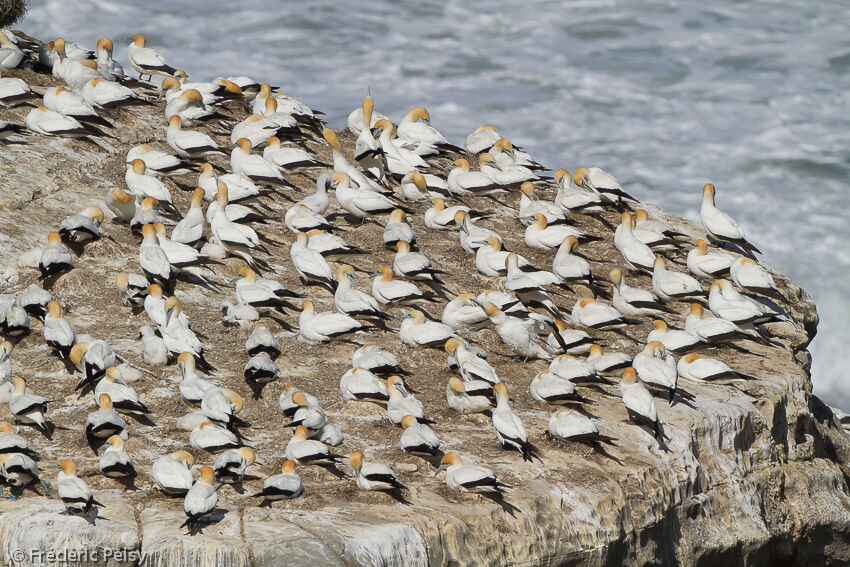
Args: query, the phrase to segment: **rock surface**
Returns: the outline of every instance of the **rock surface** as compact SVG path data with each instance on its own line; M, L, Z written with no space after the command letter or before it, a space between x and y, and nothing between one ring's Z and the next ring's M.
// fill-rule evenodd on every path
M446 407L444 391L449 374L443 352L405 347L394 332L361 337L397 353L446 448L493 469L510 486L504 507L480 496L450 492L428 463L402 453L397 444L399 432L374 405L340 402L337 380L349 368L352 345L340 343L307 347L267 318L260 322L273 329L285 352L278 360L279 376L255 401L240 375L248 356L242 346L254 327L223 327L218 302L234 297L227 283L241 262L228 258L211 278L224 286L220 294L181 282L176 290L196 328L203 330L211 363L218 369L210 379L239 391L247 401L242 417L254 425L245 433L260 456L242 495L230 487L220 488L218 520L193 537L177 527L184 521L182 501L165 498L154 489L149 466L158 455L188 446L188 433L174 426L177 418L193 410L177 394L178 369L146 367L135 332L148 319L122 307L112 281L116 271L138 271L137 239L107 216L100 239L74 259L75 269L57 280L51 291L65 306L74 329L105 339L127 360L151 373L134 385L152 411L152 423L129 421L129 450L141 474L132 488L102 477L81 433L93 399L73 393L76 380L43 344L41 324L33 319L32 332L18 343L12 357L14 372L27 378L31 389L53 400L47 417L59 426L50 440L27 428L21 432L40 454L43 479L54 482L53 463L70 456L103 505L93 523L65 516L53 490L49 499L26 491L17 501L0 500L0 562L18 565L44 564L37 553L90 550L90 564L200 565L402 565L803 564L847 564L850 560L850 490L848 484L850 440L828 408L812 395L807 347L817 328L817 315L812 300L801 288L776 273L790 321L769 325L780 347L746 343L747 353L724 349L711 353L756 380L729 385L680 384L695 397L693 403L657 404L669 438L669 451L661 451L651 436L628 421L616 386L583 392L602 433L617 438L605 455L583 444L559 445L544 436L551 408L535 402L528 393L528 382L547 364L510 358L491 328L469 336L488 351L536 445L541 449L543 462L523 463L518 453L501 451L486 416L459 417ZM0 147L0 293L18 293L37 280L37 271L15 265L19 254L41 243L65 216L102 201L107 189L123 186L124 154L135 144L150 143L167 150L161 103L107 112L112 137L89 142L25 135L23 143ZM346 438L337 455L363 448L370 459L395 466L408 490L405 505L384 494L358 491L350 477L338 479L319 469L299 467L305 486L304 497L262 509L251 495L260 489L263 478L278 471L289 436L277 411L277 397L288 382L317 395ZM421 222L425 206L417 203L411 216L420 248L445 272L450 289L477 293L500 282L478 275L453 232L428 231ZM316 300L320 311L333 308L330 293L300 285L289 262L288 247L294 239L281 221L289 202L278 196L266 201L275 212L260 232L281 243L270 258L278 280ZM552 255L525 248L513 208L519 198L513 193L499 200L468 199L473 208L494 213L483 224L503 234L507 246L545 268ZM368 274L392 260L392 252L381 248L381 225L351 225L335 220L350 244L378 252L350 261ZM600 277L621 263L609 228L594 217L576 216L579 229L605 238L582 247ZM608 332L593 333L610 348L635 353L642 349L649 326L630 327L627 338ZM196 179L193 173L168 182L179 210L185 211ZM652 214L693 237L702 236L701 229L646 204ZM59 83L51 76L26 70L3 74L23 77L36 91ZM311 191L319 169L286 176L303 194ZM569 311L578 296L592 296L590 289L579 287L555 301ZM243 103L227 103L221 112L240 121L246 114ZM2 120L23 123L27 107L2 111ZM312 141L307 147L328 164L331 155L322 141ZM681 325L687 305L674 302L669 324ZM205 128L226 148L230 146L225 127ZM650 287L647 275L629 274L630 284ZM210 464L215 456L194 450L197 465ZM539 184L539 198L552 198L552 186ZM340 134L346 153L353 148L353 137ZM616 224L617 211L607 211L603 218ZM358 275L358 288L367 289L371 282ZM391 308L394 328L403 311ZM281 317L297 327L297 313ZM226 157L211 161L227 170ZM427 310L439 318L440 304Z

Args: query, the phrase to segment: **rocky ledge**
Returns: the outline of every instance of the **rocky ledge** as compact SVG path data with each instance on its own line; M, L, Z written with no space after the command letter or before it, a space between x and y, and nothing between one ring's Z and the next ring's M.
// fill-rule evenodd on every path
M116 271L139 272L136 238L107 214L102 237L74 259L75 268L54 282L51 293L62 302L75 329L107 340L125 359L148 372L134 387L151 409L151 423L129 420L128 448L141 474L130 488L102 476L82 434L91 396L76 396L75 379L45 346L39 321L17 344L12 359L15 373L27 378L30 388L52 400L47 418L58 426L50 440L27 428L22 432L39 455L43 478L54 481L52 463L71 457L101 503L94 521L66 516L61 501L26 490L17 500L0 500L0 561L17 565L65 564L226 565L444 565L761 564L847 564L850 560L850 496L848 486L850 440L826 405L812 395L807 347L815 332L818 318L812 300L798 285L775 273L789 320L769 325L777 347L747 343L747 352L719 348L711 354L755 379L730 385L682 383L694 400L670 406L659 398L659 416L670 439L664 452L647 432L629 422L616 385L582 392L601 432L617 440L603 453L581 443L558 444L544 435L551 408L532 400L527 384L547 364L510 357L491 328L467 336L490 352L490 360L510 389L514 406L541 452L542 462L524 463L518 453L501 451L487 416L460 416L446 407L444 390L450 374L442 351L408 348L390 331L360 337L397 353L446 448L491 468L509 488L502 506L481 496L451 492L429 463L401 452L397 430L376 405L340 401L338 385L355 347L344 343L305 347L292 333L265 319L282 345L278 378L255 400L240 375L247 356L242 345L254 326L224 327L218 304L234 297L228 282L241 262L231 258L213 269L210 278L223 286L221 294L181 282L176 290L196 328L203 330L215 381L240 392L247 402L241 416L253 426L245 432L260 457L242 494L229 487L220 488L216 519L195 536L186 534L181 500L162 497L148 472L155 457L188 446L188 433L175 426L176 419L192 410L177 394L178 369L145 366L136 334L148 319L121 306L113 281ZM37 281L37 271L17 265L20 253L40 244L63 217L102 202L108 189L124 186L124 155L135 144L148 143L166 150L163 107L147 89L151 104L104 112L113 138L70 140L27 134L17 143L0 148L0 292L14 295ZM305 486L303 497L261 509L253 495L267 475L277 473L289 435L277 411L277 397L288 382L316 395L346 438L334 451L342 456L361 448L371 459L392 465L407 488L406 503L357 489L351 478L335 478L321 469L299 467ZM450 289L477 293L500 283L478 274L454 233L427 230L421 218L426 205L410 204L419 247L445 272ZM273 218L257 230L280 243L269 258L277 280L315 300L320 311L333 308L329 292L300 285L289 262L288 248L294 237L281 222L289 201L276 195L266 200ZM507 246L543 268L551 264L551 255L525 247L515 210L518 194L505 195L497 202L481 198L466 199L470 207L492 213L482 224L503 234ZM597 216L574 216L576 226L603 239L582 247L598 276L623 262L612 244L611 226L619 221L613 209ZM346 240L372 254L354 257L350 262L369 274L392 261L392 252L383 249L379 224L352 225L335 220ZM650 326L636 325L623 334L592 333L606 348L635 353L642 349ZM671 227L697 239L703 230L652 205L640 204ZM195 173L167 181L179 210L186 211ZM21 69L3 75L22 77L37 91L60 83L49 75ZM319 169L285 176L302 194L312 192ZM220 108L231 123L246 117L246 103L236 100ZM330 163L330 152L320 137L305 144L323 163ZM591 290L578 286L556 302L568 310L579 296L592 296ZM200 127L226 148L231 146L227 127ZM23 123L28 107L3 110L2 120ZM688 305L674 301L669 323L680 326ZM648 275L629 274L630 284L650 288ZM191 449L198 464L210 464L215 456ZM539 182L539 198L553 198L553 186ZM350 157L354 137L340 132L345 153ZM212 164L227 170L226 157L215 157ZM389 308L396 328L403 310ZM358 287L368 288L367 278L358 275ZM441 304L427 308L438 319ZM297 314L283 317L297 328ZM669 255L682 261L686 249Z

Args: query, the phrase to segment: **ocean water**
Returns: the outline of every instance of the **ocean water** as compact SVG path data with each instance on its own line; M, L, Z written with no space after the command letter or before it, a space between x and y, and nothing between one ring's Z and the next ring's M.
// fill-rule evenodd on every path
M434 125L459 144L474 127L487 122L551 168L597 165L615 174L630 193L697 221L701 186L708 181L716 184L718 205L739 220L750 239L765 252L763 260L802 284L816 300L821 319L818 336L812 344L814 390L829 403L850 411L850 388L844 387L842 353L850 341L850 39L847 29L848 5L842 0L820 0L680 2L668 1L533 1L471 2L311 0L280 2L200 0L130 2L102 0L30 0L30 13L18 27L40 38L64 37L92 47L100 36L112 37L117 58L125 61L127 37L139 32L172 63L199 81L221 75L248 75L280 86L282 90L327 113L333 127L343 126L347 115L370 90L378 109L397 121L411 106L427 106Z

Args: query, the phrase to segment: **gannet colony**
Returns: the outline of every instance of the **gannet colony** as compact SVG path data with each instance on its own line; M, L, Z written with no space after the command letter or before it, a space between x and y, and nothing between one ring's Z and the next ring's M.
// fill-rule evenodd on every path
M138 34L118 50L130 66L115 61L111 39L98 40L95 52L62 37L46 42L4 29L0 36L0 454L0 560L18 565L42 564L64 552L87 564L203 565L682 564L815 564L850 561L850 492L846 462L850 443L837 414L811 395L807 346L816 331L817 313L807 293L760 261L760 251L722 206L734 187L692 187L701 227L642 202L610 173L592 164L540 164L491 125L482 125L463 140L447 140L420 106L401 116L384 116L370 96L354 102L344 131L333 131L319 112L267 82L225 70L207 82L191 79Z

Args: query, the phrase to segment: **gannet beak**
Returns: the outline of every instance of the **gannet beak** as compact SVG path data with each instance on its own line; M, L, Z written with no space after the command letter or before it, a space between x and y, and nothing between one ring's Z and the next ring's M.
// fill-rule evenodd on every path
M442 463L434 473L433 476L435 477L441 472L446 469L446 464L444 463Z
M242 275L238 275L236 276L230 280L230 283L235 283L244 277Z

